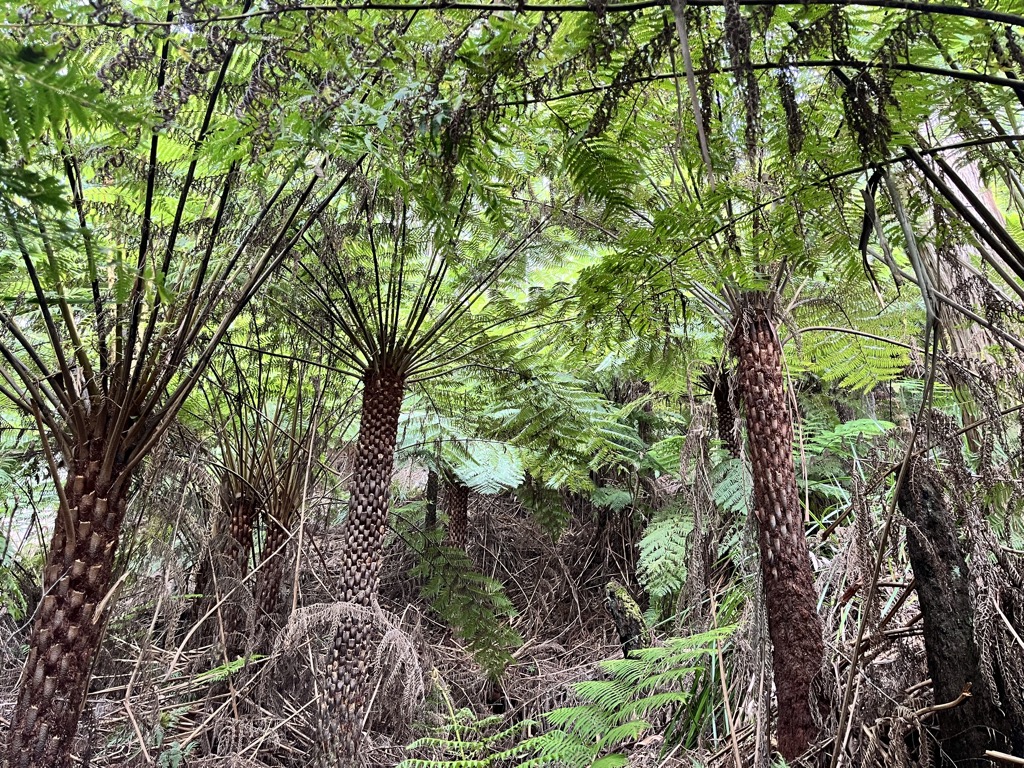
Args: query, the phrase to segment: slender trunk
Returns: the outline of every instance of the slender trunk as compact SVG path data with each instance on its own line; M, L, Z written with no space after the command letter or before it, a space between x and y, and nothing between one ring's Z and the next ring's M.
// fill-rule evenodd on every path
M770 304L765 294L748 294L730 344L738 362L738 390L745 407L753 479L754 509L760 527L759 544L768 625L773 647L773 665L778 708L778 741L780 754L789 761L804 752L819 734L812 712L812 682L822 666L824 650L822 625L816 609L817 597L798 496L792 453L793 429L783 382L781 345L769 314Z
M940 479L920 460L915 460L898 498L899 507L907 521L908 552L915 579L915 586L923 618L925 651L936 705L954 701L969 685L971 696L955 707L939 710L936 714L944 752L953 765L989 764L984 758L985 750L1012 751L1011 737L1020 733L1020 725L1011 722L994 701L983 674L981 653L975 638L974 622L975 606L971 594L971 574L958 533L957 522L944 497Z
M462 550L466 549L468 534L468 505L470 489L455 478L446 482L445 497L448 516L448 539L451 546Z
M10 768L70 768L70 753L89 684L92 662L101 644L105 622L103 613L110 607L100 605L108 595L114 559L126 505L127 477L120 477L117 466L109 476L100 471L107 441L95 438L79 450L64 488L75 530L74 544L69 540L63 519L59 515L45 565L43 598L34 621L29 642L30 649L10 727L8 754Z
M740 454L740 447L736 429L736 410L733 397L731 378L728 372L723 370L718 372L711 391L715 406L716 418L716 425L720 442L731 458L738 458Z
M368 609L378 589L389 508L389 488L394 466L394 454L405 383L400 374L386 368L368 373L365 379L354 470L349 489L348 514L341 529L347 545L342 566L340 589L342 601ZM327 763L345 768L354 765L362 737L362 729L369 689L367 670L372 626L360 616L350 615L341 619L328 658L324 737Z
M437 517L438 491L439 491L438 474L434 469L428 469L427 482L425 496L426 501L425 520L424 525L426 531L431 531L436 527Z

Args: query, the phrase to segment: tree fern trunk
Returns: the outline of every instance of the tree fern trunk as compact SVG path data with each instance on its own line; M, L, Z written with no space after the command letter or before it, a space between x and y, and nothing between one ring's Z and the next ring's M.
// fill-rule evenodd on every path
M256 513L256 504L254 499L242 493L232 494L230 498L225 494L224 501L229 511L229 522L228 557L237 567L238 573L244 575L248 569L248 563L253 544L253 530Z
M256 594L257 606L261 616L273 616L277 611L285 565L285 547L290 535L288 521L268 515L266 534Z
M404 388L402 376L387 368L369 372L365 379L354 470L349 489L348 513L342 529L347 545L343 560L340 589L342 600L367 609L378 588L389 507L389 488L394 465L394 453ZM361 739L369 686L367 672L371 627L362 617L352 615L341 619L328 659L324 735L327 764L344 768L354 765Z
M732 384L730 375L725 371L719 371L712 387L712 394L715 406L716 418L716 425L720 442L730 457L737 459L740 455L740 448L736 430L736 411L732 394Z
M439 484L437 472L432 469L428 470L425 498L426 505L424 526L426 531L431 531L435 528L437 520L437 511Z
M102 641L104 622L100 607L109 590L116 548L125 511L127 477L118 477L118 469L106 475L100 470L107 440L95 439L78 449L64 489L76 535L73 546L63 520L59 515L44 569L44 594L31 631L28 656L10 727L8 754L10 768L70 768L70 753L89 683L91 665Z
M254 520L256 513L255 499L241 493L224 498L229 512L229 528L225 548L225 557L231 578L241 580L247 574L250 555L252 550ZM247 610L240 600L241 595L235 594L233 599L226 601L223 612L225 640L225 650L229 659L236 658L246 651L247 639L245 630Z
M907 521L908 552L915 579L915 586L923 618L925 651L936 704L944 704L957 699L966 686L970 686L971 696L955 707L941 710L936 714L944 752L953 765L983 764L985 750L1013 751L1013 738L1020 739L1024 724L1011 722L1011 718L1002 712L994 700L983 675L981 653L975 639L974 619L975 609L971 594L971 572L960 541L957 522L945 499L939 478L916 459L898 497L899 507Z
M448 518L448 540L452 547L465 550L467 545L468 533L468 505L470 489L460 482L456 477L446 483L445 496Z
M770 302L763 293L744 296L744 305L730 344L738 362L738 389L745 407L754 489L754 507L759 526L759 545L769 631L773 647L773 664L778 707L778 741L780 753L789 761L805 751L819 733L812 714L811 687L824 659L822 625L816 609L817 598L798 496L792 453L793 429L782 378L782 349L770 315Z

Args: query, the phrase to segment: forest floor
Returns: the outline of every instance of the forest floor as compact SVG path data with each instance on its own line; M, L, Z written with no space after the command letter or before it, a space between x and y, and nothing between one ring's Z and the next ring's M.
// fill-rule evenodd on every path
M610 580L622 581L637 595L635 535L626 515L610 515L600 528L590 510L573 514L565 531L555 542L511 496L475 496L471 509L467 553L476 569L499 582L516 610L510 624L522 639L498 684L489 679L459 636L436 615L422 595L422 577L412 574L419 556L398 536L390 546L383 570L377 622L381 629L368 722L368 766L394 766L411 756L429 760L437 751L405 749L415 739L438 733L458 715L467 722L501 713L505 723L542 720L553 709L578 703L573 684L601 677L600 661L623 657L617 629L605 606L605 587ZM316 701L323 682L326 652L338 615L332 585L344 545L334 528L306 531L308 546L298 578L301 598L290 612L290 595L283 598L279 626L258 626L252 618L253 599L246 589L238 603L250 613L243 635L252 657L246 666L222 656L212 616L200 632L194 632L194 606L178 585L190 583L185 575L153 571L120 597L95 674L75 752L92 768L127 766L247 768L307 766L317 733ZM726 738L724 712L714 712L693 744L666 757L658 735L634 741L627 748L632 766L713 765L769 766L768 720L770 663L764 631L749 598L756 586L752 545L749 556L732 562L729 588L740 592L736 631L727 648L732 725L737 737ZM896 605L886 634L868 648L868 671L857 680L862 714L851 727L851 750L891 752L891 743L922 730L928 694L916 610ZM842 592L860 576L853 529L841 533L851 546L818 545L816 555L825 595ZM9 718L24 653L24 638L8 618L0 617L0 719ZM833 709L847 669L835 648L852 641L857 618L841 603L826 618L826 633L833 637L832 679L822 682ZM826 734L836 726L834 712L826 713ZM896 582L887 603L892 606L903 582ZM912 765L899 754L894 765Z

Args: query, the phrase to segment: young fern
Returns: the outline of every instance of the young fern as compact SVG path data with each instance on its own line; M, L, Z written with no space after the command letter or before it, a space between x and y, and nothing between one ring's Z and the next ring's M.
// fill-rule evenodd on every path
M509 650L519 645L523 640L505 621L516 614L516 609L504 593L500 583L478 572L464 550L443 545L434 540L435 535L421 538L423 549L419 554L419 562L411 574L423 579L422 594L436 613L457 632L477 662L493 678L498 677L512 660Z
M646 529L639 543L639 559L636 573L654 603L675 594L684 586L687 575L690 531L694 528L692 514L685 508L675 506L658 513Z
M526 748L524 741L529 729L536 724L530 720L523 720L504 728L503 716L494 716L478 719L468 708L450 712L449 720L436 730L435 734L421 738L406 747L407 751L436 754L436 758L413 757L402 761L396 768L485 768L508 765L522 756ZM451 708L451 703L445 694L446 702Z
M435 758L414 757L401 762L397 768L490 768L502 765L517 768L615 768L629 764L623 751L649 731L684 711L694 697L692 679L701 678L712 665L717 646L728 638L736 626L730 625L693 636L671 638L664 646L637 650L627 659L608 660L600 663L606 679L585 681L574 685L580 704L556 709L544 716L548 728L537 736L529 733L538 724L527 719L505 728L501 716L477 720L467 710L451 711L448 721L435 734L418 740L406 748L411 751L434 751Z
M552 729L528 740L524 746L529 749L530 758L516 767L562 766L566 768L611 768L628 764L626 757L618 751L653 728L655 723L667 720L686 706L692 697L687 680L702 673L711 665L718 644L728 638L735 626L727 626L693 636L672 638L663 646L634 651L629 658L602 662L601 667L608 678L576 684L576 693L583 703L554 710L545 717Z

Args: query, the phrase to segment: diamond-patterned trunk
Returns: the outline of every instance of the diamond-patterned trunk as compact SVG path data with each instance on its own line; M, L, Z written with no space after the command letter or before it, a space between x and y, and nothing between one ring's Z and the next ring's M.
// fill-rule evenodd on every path
M114 558L125 509L126 477L118 477L118 467L105 474L101 469L105 444L96 439L78 448L64 488L75 530L75 543L70 542L63 519L58 516L44 571L44 595L35 618L29 642L30 649L10 727L8 754L10 768L70 768L70 753L89 683L91 663L101 644L104 624L100 606L109 589Z
M732 394L732 386L730 374L725 371L719 371L712 389L712 394L715 406L716 418L716 425L720 442L730 457L736 458L740 457L740 448L736 430L736 411Z
M228 489L222 488L222 501L229 513L229 535L225 553L231 562L237 565L237 570L240 575L246 573L253 542L253 530L257 507L255 500L249 496L242 493L231 493Z
M267 528L257 589L256 602L261 616L272 616L277 612L281 585L285 567L285 545L289 538L288 521L268 516Z
M822 666L824 650L822 625L816 609L817 596L801 511L792 455L793 428L782 376L782 348L769 312L770 303L764 294L748 294L730 344L738 363L737 385L745 410L753 477L754 509L759 527L759 544L768 626L773 648L773 665L778 708L778 744L780 753L789 761L804 752L819 734L812 713L812 682Z
M341 600L369 609L378 588L389 509L389 490L394 464L394 454L405 382L399 373L385 368L369 372L365 377L361 415L353 475L349 488L348 514L341 528L346 542L340 582ZM360 617L350 616L341 620L328 658L326 702L324 718L325 761L327 765L348 768L354 764L362 738L362 727L369 690L367 671L372 627Z
M452 547L465 550L468 537L468 506L470 489L456 478L446 482L445 496L448 518L447 536Z
M241 493L233 493L222 487L222 500L228 512L229 528L225 543L224 559L228 569L227 573L231 578L241 580L248 573L250 556L253 543L253 530L257 507L256 501L249 495ZM229 659L233 659L243 654L247 647L246 618L246 611L240 600L240 596L235 595L235 599L226 601L222 610L225 638L225 650Z

